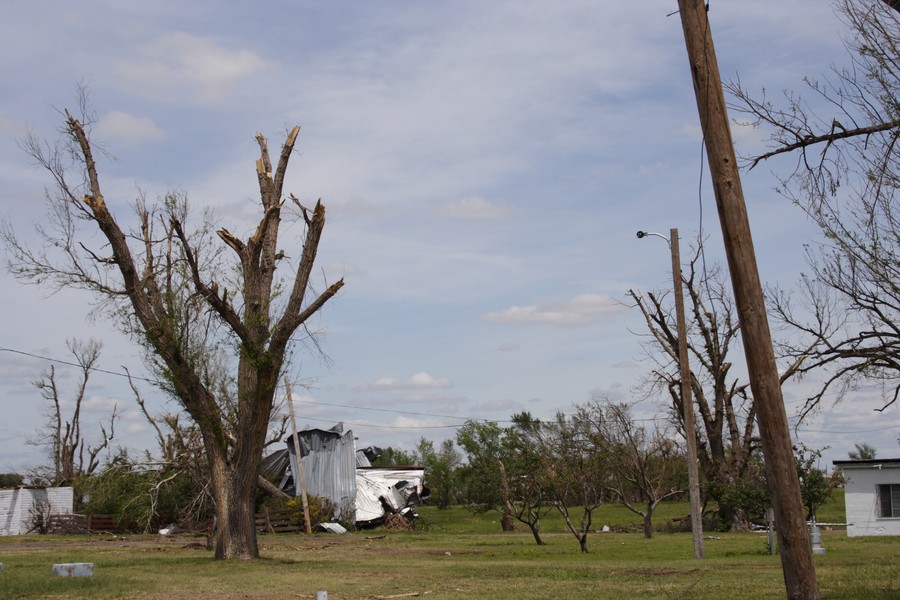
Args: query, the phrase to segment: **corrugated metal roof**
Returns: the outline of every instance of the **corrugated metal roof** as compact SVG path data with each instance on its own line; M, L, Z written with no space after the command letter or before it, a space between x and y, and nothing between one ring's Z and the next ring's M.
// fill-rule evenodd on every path
M340 424L330 430L309 428L298 432L301 454L301 462L308 495L329 498L336 504L336 517L350 521L354 521L354 504L356 496L356 454L354 437L351 430L343 432L343 426ZM296 455L292 438L288 437L286 441L291 461L291 471L296 474Z

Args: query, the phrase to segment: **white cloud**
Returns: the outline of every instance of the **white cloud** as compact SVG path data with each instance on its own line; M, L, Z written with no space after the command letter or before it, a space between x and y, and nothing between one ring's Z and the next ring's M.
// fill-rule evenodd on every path
M478 196L471 196L455 202L450 202L443 207L441 214L446 217L458 219L477 220L498 219L509 215L511 211L507 208L493 204Z
M564 302L551 302L527 306L514 306L504 310L489 313L483 316L483 320L490 322L505 323L538 323L565 326L588 325L607 315L625 310L623 305L606 294L583 294Z
M300 403L315 402L315 398L310 395L299 394L293 391L291 396L295 405L299 405Z
M122 141L128 144L133 144L145 140L157 140L164 139L166 135L151 119L139 117L120 111L112 111L101 118L95 132L101 139Z
M432 389L449 388L453 386L452 381L448 378L436 378L425 372L421 372L413 375L409 378L405 380L400 380L390 377L382 378L358 388L365 391L405 390L418 389Z
M414 433L418 436L423 435L428 438L435 428L441 428L447 425L447 419L436 417L414 416L398 416L392 420L391 427L408 430L408 433ZM415 448L415 442L410 446Z
M121 401L113 398L106 397L95 395L89 395L82 400L81 407L82 413L97 413L111 416L114 410L118 410L121 406ZM63 411L70 410L74 410L76 400L64 397L60 399L60 406ZM63 418L68 418L68 415L63 414Z
M0 133L13 137L24 137L28 132L28 128L17 120L7 115L0 111Z
M688 123L684 123L677 132L691 140L698 141L703 140L703 133L700 125L692 122Z
M740 148L743 153L762 154L766 149L766 143L762 136L762 131L757 127L738 118L732 121L730 128L736 147Z
M358 277L364 277L368 275L368 272L364 269L354 264L342 261L328 264L325 269L328 274L345 278L349 276Z
M274 69L275 65L247 50L232 50L219 45L209 38L196 36L182 32L166 33L139 49L140 58L123 60L117 66L118 73L133 93L152 98L187 100L202 104L220 103L239 82L258 74Z
M635 369L640 367L639 363L633 360L623 360L614 362L609 365L611 369Z
M295 412L301 412L307 416L317 405L315 398L309 395L305 395L294 392L292 395L292 402L295 408ZM288 410L286 403L283 407L284 411Z
M142 423L129 423L125 429L126 433L133 434L143 433L143 432L147 431L146 425Z

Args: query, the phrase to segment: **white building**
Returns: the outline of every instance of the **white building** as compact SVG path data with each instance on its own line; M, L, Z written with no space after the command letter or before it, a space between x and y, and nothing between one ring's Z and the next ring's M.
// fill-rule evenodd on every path
M900 535L900 458L888 459L834 461L834 465L842 470L846 479L845 490L845 505L848 537L859 536L873 536Z
M34 529L35 521L39 514L44 516L69 514L73 513L73 489L69 487L54 487L50 488L40 487L23 486L10 489L0 489L0 535L16 535L29 533Z

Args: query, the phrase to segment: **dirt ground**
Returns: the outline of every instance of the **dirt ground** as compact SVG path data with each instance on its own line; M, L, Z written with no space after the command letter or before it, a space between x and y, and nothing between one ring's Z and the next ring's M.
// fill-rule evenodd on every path
M0 544L0 548L28 550L49 550L62 547L71 548L105 547L111 545L126 547L150 547L154 546L169 547L183 547L196 544L200 547L206 548L206 539L204 535L184 533L166 536L147 534L97 534L89 536L58 536L50 535L44 536L32 535L11 537Z

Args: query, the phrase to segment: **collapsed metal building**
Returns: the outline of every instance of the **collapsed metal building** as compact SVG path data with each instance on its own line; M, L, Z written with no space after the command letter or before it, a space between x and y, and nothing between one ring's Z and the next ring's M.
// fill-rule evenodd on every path
M382 524L389 515L399 515L409 518L416 518L415 509L430 494L424 485L425 468L418 466L373 467L372 462L381 453L379 448L372 446L362 450L356 450L356 441L351 430L345 431L341 422L331 429L306 428L298 432L302 472L307 494L331 500L335 507L334 519L361 528ZM287 494L295 496L299 494L297 455L292 436L285 439L286 447L266 457L261 466L262 474Z

